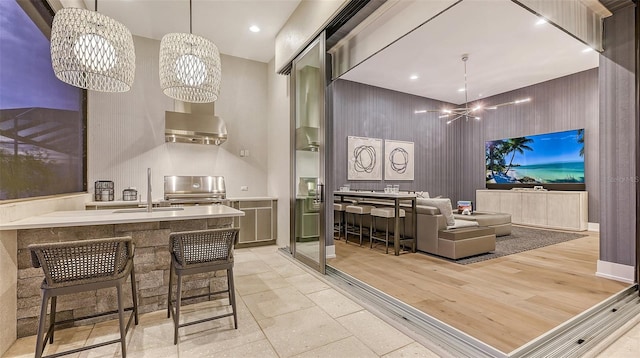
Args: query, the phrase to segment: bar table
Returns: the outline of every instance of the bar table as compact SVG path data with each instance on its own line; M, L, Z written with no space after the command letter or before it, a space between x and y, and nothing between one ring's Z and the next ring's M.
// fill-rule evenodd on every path
M345 197L350 198L362 198L388 200L393 201L395 209L394 232L394 252L397 257L400 251L400 236L399 232L400 224L400 202L410 200L412 209L413 221L413 228L412 251L415 253L417 241L417 224L416 201L417 195L414 193L393 193L358 191L334 191L334 196L339 197L342 202Z

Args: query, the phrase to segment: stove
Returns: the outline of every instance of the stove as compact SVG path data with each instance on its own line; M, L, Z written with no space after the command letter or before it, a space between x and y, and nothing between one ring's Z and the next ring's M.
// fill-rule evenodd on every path
M200 205L227 204L225 183L223 176L164 176L164 199L161 206L189 206Z

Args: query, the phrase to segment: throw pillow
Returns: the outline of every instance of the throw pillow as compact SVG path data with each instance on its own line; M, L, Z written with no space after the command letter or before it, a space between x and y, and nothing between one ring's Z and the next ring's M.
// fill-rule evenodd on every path
M445 218L448 226L452 226L455 225L455 220L453 216L453 212L451 202L449 198L420 198L415 202L420 205L436 207Z
M418 198L429 198L430 196L429 197L429 192L425 191L418 191L420 192L416 192L417 199Z

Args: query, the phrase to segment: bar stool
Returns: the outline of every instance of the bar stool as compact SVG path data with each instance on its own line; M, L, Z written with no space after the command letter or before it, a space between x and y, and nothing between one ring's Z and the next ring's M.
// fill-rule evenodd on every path
M171 263L170 268L167 313L168 319L173 313L174 331L174 345L177 344L178 334L178 329L183 327L226 317L233 316L235 329L237 329L237 319L233 272L234 259L233 250L238 240L238 228L215 229L170 233L170 241ZM182 300L190 299L208 296L210 301L212 295L218 294L227 292L232 312L181 324L179 323ZM225 290L187 297L182 297L182 281L183 275L188 275L218 271L226 269L227 281L227 289ZM177 293L174 307L172 297L173 274L177 276Z
M353 224L350 231L347 223L345 231L345 242L348 243L348 234L359 235L359 243L361 247L363 240L363 217L366 215L370 215L371 211L376 207L369 205L364 205L352 204L346 206L345 211L346 215L351 214L353 215ZM359 228L356 228L355 224L358 217L359 217ZM369 236L371 231L369 227Z
M335 220L335 214L334 217L334 233L338 233L337 239L334 235L335 239L339 240L342 232L345 231L345 239L346 237L346 215L345 211L347 206L351 204L350 202L334 202L333 206L334 210L334 213L338 213L339 218L336 224Z
M395 208L375 208L371 210L372 222L373 233L371 235L370 248L373 248L373 240L385 242L386 249L386 253L388 254L389 242L389 219L395 219ZM375 236L376 228L375 222L376 218L385 218L386 225L385 234L384 238L379 237ZM403 229L405 222L404 222L406 215L405 210L401 209L399 211L399 215L402 221L401 229Z
M36 343L35 358L41 358L47 342L53 343L54 337L55 325L109 314L118 313L120 338L47 356L52 357L74 353L115 343L121 343L122 357L126 357L126 335L133 319L138 325L137 294L133 259L134 251L131 237L114 238L85 240L40 244L32 244L28 246L31 254L31 261L34 268L42 268L45 276L41 286L42 298ZM100 289L114 287L117 291L118 310L85 317L76 318L59 322L55 321L57 296L72 294ZM133 306L131 314L125 326L124 311L122 296L122 286L130 275ZM51 297L51 304L49 325L45 336L45 324L48 302Z

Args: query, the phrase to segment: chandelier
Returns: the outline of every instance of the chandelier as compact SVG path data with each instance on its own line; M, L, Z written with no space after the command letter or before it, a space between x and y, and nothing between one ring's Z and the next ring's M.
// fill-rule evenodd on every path
M190 33L170 33L163 36L160 46L160 84L164 94L178 100L194 103L207 103L217 101L221 79L221 68L219 52L215 44L203 37L192 34L192 0L189 4L190 14Z
M462 59L464 66L464 89L460 89L465 92L465 100L464 107L460 107L451 109L433 110L425 111L427 110L417 111L414 113L437 112L442 114L438 117L440 118L448 119L446 123L450 124L463 117L467 121L470 119L479 120L482 118L477 114L484 109L493 110L503 106L523 103L531 101L531 98L526 98L490 106L476 105L472 107L469 107L467 81L467 68L466 63L469 57L469 54L463 54L461 59Z
M97 12L97 0L95 0L95 11L76 8L63 8L54 15L51 33L51 57L53 70L57 78L64 82L74 86L90 90L105 92L125 92L130 90L133 83L135 71L135 54L133 41L131 33L123 24Z

